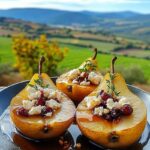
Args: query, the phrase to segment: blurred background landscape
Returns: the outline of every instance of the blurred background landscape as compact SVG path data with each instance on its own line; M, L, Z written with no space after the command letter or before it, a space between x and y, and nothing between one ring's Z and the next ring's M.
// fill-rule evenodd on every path
M98 61L100 70L104 75L109 69L110 63L112 56L117 55L118 59L116 66L117 71L122 73L129 84L133 84L147 91L150 91L150 11L150 1L134 0L120 0L116 2L113 0L107 0L107 5L101 0L96 0L94 3L90 0L86 2L82 0L78 0L72 4L70 0L64 0L56 2L52 0L48 1L38 1L33 0L29 3L23 3L23 0L13 0L15 1L7 0L2 2L0 1L0 86L8 85L17 82L30 78L37 70L38 60L41 55L44 55L48 59L43 70L52 76L56 76L70 69L77 67L87 58L92 55L92 49L96 47L98 50Z

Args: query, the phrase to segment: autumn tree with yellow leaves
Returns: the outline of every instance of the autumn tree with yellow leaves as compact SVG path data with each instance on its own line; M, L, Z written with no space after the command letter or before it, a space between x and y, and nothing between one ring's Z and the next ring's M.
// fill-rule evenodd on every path
M38 63L39 59L42 55L45 56L46 60L46 61L43 67L43 72L45 72L52 76L53 74L54 76L57 72L57 67L59 62L62 61L65 55L66 49L64 49L62 50L56 42L49 42L45 35L42 35L38 38L40 39L30 39L22 35L20 36L13 37L13 50L15 54L16 58L16 63L15 67L16 67L24 78L27 79L31 78L34 73L38 72Z

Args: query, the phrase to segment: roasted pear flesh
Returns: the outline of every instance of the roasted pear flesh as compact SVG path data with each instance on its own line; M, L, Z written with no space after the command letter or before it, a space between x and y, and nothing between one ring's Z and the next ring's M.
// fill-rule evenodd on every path
M94 56L88 59L84 62L77 68L70 71L66 73L61 75L57 80L56 82L56 86L67 95L74 101L78 103L79 102L86 96L92 92L100 83L102 79L102 77L101 73L98 72L97 67L98 69L97 64L96 58L97 54L97 49L94 49Z
M34 75L28 85L18 94L11 100L10 107L10 116L13 123L17 129L18 130L24 135L30 138L37 139L44 139L56 137L64 133L71 124L74 118L75 111L75 107L73 103L67 96L57 89L55 85L47 74L43 73L41 73L43 58L42 58L39 64L39 73Z
M121 74L115 73L114 68L114 63L116 59L115 57L112 62L112 67L111 72L106 74L102 82L96 90L94 90L91 94L84 98L84 100L79 104L77 108L76 117L77 123L81 131L84 135L98 144L108 148L117 148L126 147L136 142L140 137L145 127L147 118L146 107L143 101L129 90L124 79Z

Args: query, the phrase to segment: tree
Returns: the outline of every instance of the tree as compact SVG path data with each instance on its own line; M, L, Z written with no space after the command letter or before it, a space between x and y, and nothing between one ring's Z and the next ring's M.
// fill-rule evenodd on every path
M39 59L42 55L45 56L46 60L46 61L43 67L43 72L46 72L51 75L55 75L57 72L57 67L59 62L62 61L65 55L66 49L61 50L57 43L55 42L49 42L45 35L42 35L38 38L40 39L32 39L32 40L22 35L14 37L13 38L13 50L15 54L16 58L16 64L15 66L19 71L24 78L27 79L31 78L34 73L37 72L38 72L38 63Z

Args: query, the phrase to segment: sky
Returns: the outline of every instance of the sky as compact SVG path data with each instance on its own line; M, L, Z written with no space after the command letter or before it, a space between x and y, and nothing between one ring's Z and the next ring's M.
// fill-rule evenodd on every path
M150 13L150 0L0 0L0 9L17 8L31 7L42 8L49 8L65 10L77 11L84 10L95 11L104 12L123 11L133 11L143 13Z

